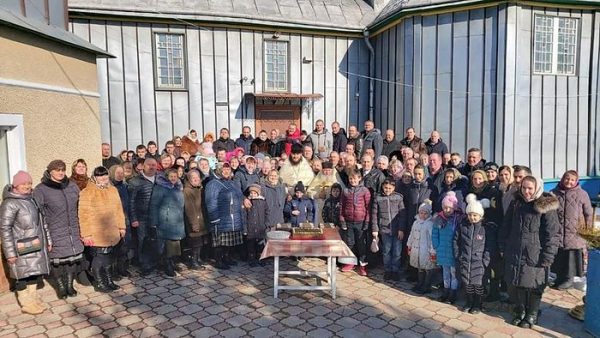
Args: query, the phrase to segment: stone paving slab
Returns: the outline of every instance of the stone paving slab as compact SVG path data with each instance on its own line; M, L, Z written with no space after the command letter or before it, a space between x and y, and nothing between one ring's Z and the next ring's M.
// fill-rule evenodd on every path
M582 323L569 317L566 312L572 307L581 303L582 293L575 290L566 291L547 290L544 296L540 324L533 330L520 329L507 323L510 318L507 307L497 303L488 305L484 314L472 315L461 312L460 307L440 303L433 300L438 294L422 297L410 292L410 282L383 283L381 270L375 269L368 278L353 273L338 273L338 297L334 301L329 294L318 292L286 291L280 292L280 299L274 299L272 291L273 274L272 261L268 260L267 266L251 268L242 263L228 271L218 271L209 266L203 271L185 270L172 280L159 273L143 278L134 272L132 278L120 280L121 289L109 295L94 292L92 287L77 286L79 296L60 301L48 284L39 292L51 308L39 316L21 314L13 293L0 295L0 337L283 337L476 337L592 337L584 331ZM299 262L284 259L282 267L288 269L295 265L312 270L325 268L325 261L318 259L305 259ZM284 283L304 285L316 280L284 278Z

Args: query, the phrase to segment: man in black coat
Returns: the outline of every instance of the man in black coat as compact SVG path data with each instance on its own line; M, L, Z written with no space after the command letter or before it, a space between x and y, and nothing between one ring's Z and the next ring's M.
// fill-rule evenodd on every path
M443 157L445 154L449 153L448 147L447 146L442 140L440 136L439 132L434 130L433 132L432 130L431 137L425 143L426 148L427 150L427 154L430 155L433 153L436 153Z
M374 167L374 161L371 155L364 155L362 158L362 167L361 171L362 175L362 182L364 186L370 190L371 196L376 196L381 190L381 186L385 179L385 175L378 169Z
M102 143L102 165L107 169L114 165L116 165L121 164L121 160L111 155L111 148L109 143Z
M331 124L332 129L333 141L332 151L334 151L340 153L345 151L346 146L347 142L347 138L346 131L342 128L340 126L339 122L336 121Z
M225 149L227 153L228 152L232 151L236 148L235 143L230 137L229 130L226 128L222 128L220 131L220 135L219 139L213 142L213 150L215 153L220 149Z
M463 167L459 169L462 175L466 176L470 176L473 171L483 169L485 165L486 161L482 157L481 150L478 148L470 148L467 153L467 163Z
M384 155L390 159L391 159L391 155L392 153L400 151L401 146L400 142L401 141L396 139L394 130L390 129L388 129L387 131L386 129L385 139L384 137L383 144L382 155Z
M152 157L145 159L142 173L134 177L129 181L130 211L130 219L132 228L136 229L138 241L138 260L142 270L143 275L149 274L155 266L157 259L156 254L159 248L155 247L157 238L156 227L153 228L149 222L150 208L150 201L155 184L156 177L157 163Z

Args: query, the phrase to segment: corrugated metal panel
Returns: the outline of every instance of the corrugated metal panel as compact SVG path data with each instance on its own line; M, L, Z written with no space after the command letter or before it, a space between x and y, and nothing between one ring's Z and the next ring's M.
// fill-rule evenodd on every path
M437 34L436 65L436 76L437 74L436 86L439 90L436 93L435 128L440 132L441 138L447 142L450 140L450 136L452 97L451 93L452 85L452 58L453 50L452 37L453 33L452 24L453 19L452 14L443 14L438 17L437 24L438 36Z

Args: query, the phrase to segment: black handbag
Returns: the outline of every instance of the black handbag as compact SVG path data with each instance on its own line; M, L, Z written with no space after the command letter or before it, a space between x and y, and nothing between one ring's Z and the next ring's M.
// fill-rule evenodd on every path
M42 250L42 242L37 235L36 237L31 237L17 240L16 242L17 252L19 256L26 255L32 253L37 252Z

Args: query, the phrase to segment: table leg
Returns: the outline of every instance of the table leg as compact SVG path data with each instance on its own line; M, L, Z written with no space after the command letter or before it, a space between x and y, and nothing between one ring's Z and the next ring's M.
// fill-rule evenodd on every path
M278 288L279 268L279 256L275 256L274 259L274 298L278 299Z
M335 257L331 257L331 280L332 294L332 298L335 299L336 299L336 277L337 269L336 262L337 258Z

